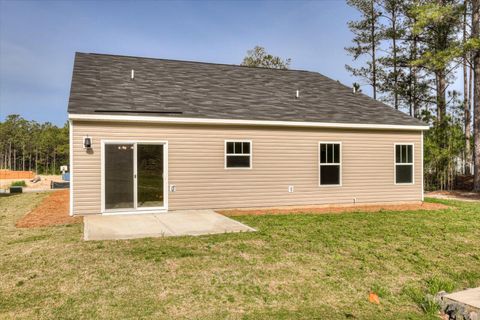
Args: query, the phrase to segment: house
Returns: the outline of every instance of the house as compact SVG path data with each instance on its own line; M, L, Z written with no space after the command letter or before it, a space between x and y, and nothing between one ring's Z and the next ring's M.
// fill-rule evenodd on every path
M230 65L86 53L76 53L68 109L70 125L71 214L78 215L153 212L183 209L260 207L363 203L418 202L423 200L423 131L429 129L425 124L378 101L374 100L316 72L254 68Z

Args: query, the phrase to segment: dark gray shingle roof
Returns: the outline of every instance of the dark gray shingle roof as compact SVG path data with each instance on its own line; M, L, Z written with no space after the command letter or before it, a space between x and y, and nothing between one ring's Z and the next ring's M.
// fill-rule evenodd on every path
M220 119L290 121L367 124L412 125L426 125L417 120L380 102L374 100L362 94L353 94L352 89L320 74L315 72L292 70L277 70L207 63L145 58L85 53L76 53L68 109L69 114L118 114ZM136 71L134 81L130 79L132 69ZM299 99L295 98L296 89L300 94Z

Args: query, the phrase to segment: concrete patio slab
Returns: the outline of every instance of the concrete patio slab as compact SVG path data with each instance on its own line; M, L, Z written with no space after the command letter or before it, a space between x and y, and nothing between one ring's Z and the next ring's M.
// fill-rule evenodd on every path
M453 301L457 303L462 304L473 309L474 311L479 312L480 312L480 287L476 287L478 288L474 288L461 291L445 295L443 298L444 300L449 301L447 300Z
M97 215L84 217L84 240L108 240L127 239L151 237L162 237L173 236L215 234L222 233L255 231L255 229L217 213L212 210L186 210L184 211L174 211L166 213L150 214L121 215Z

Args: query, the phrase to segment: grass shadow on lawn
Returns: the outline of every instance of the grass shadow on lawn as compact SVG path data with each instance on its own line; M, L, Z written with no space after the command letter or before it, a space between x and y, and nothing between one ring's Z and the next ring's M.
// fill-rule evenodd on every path
M471 203L437 200L427 200L453 206L447 210L308 215L304 214L273 216L239 216L234 218L260 231L252 233L224 234L207 236L86 242L81 241L82 225L61 226L37 229L15 229L14 222L40 201L43 195L25 194L0 199L0 317L37 318L101 318L270 319L422 319L435 318L435 306L429 306L425 296L438 290L454 290L480 285L480 208ZM367 302L369 291L375 291L380 297L380 306Z

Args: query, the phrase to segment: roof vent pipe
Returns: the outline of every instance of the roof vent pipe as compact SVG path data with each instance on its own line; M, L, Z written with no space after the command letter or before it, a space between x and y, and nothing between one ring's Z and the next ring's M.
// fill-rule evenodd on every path
M135 72L133 68L131 71L131 80L134 80L135 74Z
M299 96L299 90L296 90L296 95L295 96L298 100Z
M352 88L353 94L356 94L357 93L357 89L355 85L354 84Z

